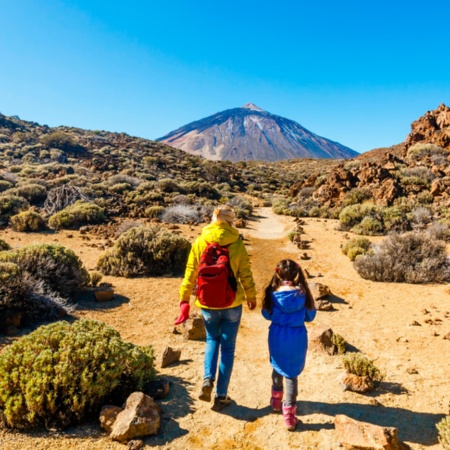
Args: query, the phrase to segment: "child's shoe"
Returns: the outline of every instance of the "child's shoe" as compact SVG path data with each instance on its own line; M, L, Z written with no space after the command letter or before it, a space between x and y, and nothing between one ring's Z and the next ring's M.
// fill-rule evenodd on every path
M284 406L284 404L282 408L283 412L284 422L286 428L290 431L294 431L298 422L298 420L296 417L296 405L292 406Z
M272 387L272 395L270 400L270 404L273 412L280 412L282 408L282 405L283 391L279 391L275 390Z
M213 389L214 384L214 380L210 378L205 378L198 398L203 401L208 402L212 401L211 400L211 393Z
M226 407L231 403L231 398L227 395L223 396L216 396L214 400L214 404L213 405L212 410L217 412L222 410Z

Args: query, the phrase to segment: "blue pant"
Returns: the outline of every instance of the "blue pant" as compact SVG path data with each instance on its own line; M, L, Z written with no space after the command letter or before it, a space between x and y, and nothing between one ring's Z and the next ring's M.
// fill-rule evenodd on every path
M211 378L215 381L219 352L220 347L220 357L219 373L216 388L216 396L226 396L233 367L236 339L242 314L242 305L237 307L217 310L201 308L206 330L206 345L204 359L204 378Z

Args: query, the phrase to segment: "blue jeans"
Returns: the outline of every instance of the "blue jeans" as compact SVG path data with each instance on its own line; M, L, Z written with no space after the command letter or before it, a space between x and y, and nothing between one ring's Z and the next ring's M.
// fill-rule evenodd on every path
M210 378L214 380L216 375L219 352L220 347L220 357L219 373L216 388L216 396L226 396L233 367L236 339L242 314L242 305L237 307L217 310L201 308L206 330L206 345L204 359L204 378Z

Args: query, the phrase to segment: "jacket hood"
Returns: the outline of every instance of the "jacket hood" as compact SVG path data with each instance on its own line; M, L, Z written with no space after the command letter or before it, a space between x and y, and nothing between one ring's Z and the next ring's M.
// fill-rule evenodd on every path
M231 226L224 222L218 223L219 222L214 222L203 228L201 235L202 238L209 243L217 243L222 246L226 246L231 244L239 239L239 231L235 228Z
M297 289L286 290L276 291L272 293L272 297L275 304L276 303L280 310L285 313L292 313L300 310L305 307L305 303L306 299L305 293Z

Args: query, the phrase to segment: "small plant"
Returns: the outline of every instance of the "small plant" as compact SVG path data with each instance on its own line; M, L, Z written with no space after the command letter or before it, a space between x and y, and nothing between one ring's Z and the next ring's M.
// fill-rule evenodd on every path
M100 272L96 271L94 271L90 273L90 282L93 287L95 287L100 283L103 278L103 276Z
M10 223L12 227L15 231L24 232L37 232L45 229L46 225L44 220L41 215L34 211L30 210L28 211L22 212L10 218Z
M438 430L439 436L438 435L439 442L445 450L450 450L450 416L446 416L435 426Z
M342 230L348 230L358 224L367 216L369 216L377 211L377 207L373 205L366 205L356 204L345 207L340 213L339 218Z
M351 230L353 233L361 235L379 235L383 234L384 228L383 223L375 218L366 215L360 223L354 226Z
M153 347L141 347L122 341L118 332L103 323L90 320L80 320L72 324L60 322L41 327L12 344L0 356L0 410L9 428L31 428L43 426L50 428L62 428L81 422L90 416L98 414L107 397L118 393L123 397L135 390L142 389L143 385L155 377Z
M347 343L343 337L341 335L333 333L332 336L332 344L336 347L337 353L338 354L344 354L346 353L346 349Z
M2 222L7 223L8 219L12 216L17 214L20 212L25 210L29 208L29 204L24 198L14 195L9 195L5 194L0 196L0 223Z
M106 219L104 209L95 204L78 201L75 203L65 208L61 211L51 216L49 220L49 227L56 229L76 229L83 225L92 224L96 224L104 222Z
M163 206L151 206L145 209L145 216L149 218L158 218L162 213L165 209Z
M351 239L344 244L342 248L342 252L349 257L350 261L354 261L358 255L364 255L369 252L372 244L370 240L366 238L356 237Z
M5 250L9 250L11 248L9 244L4 241L5 240L0 239L0 252Z
M353 374L359 376L367 376L376 385L380 383L384 378L384 374L378 369L368 357L359 352L355 353L349 353L343 356L342 359L344 367L347 373Z
M444 282L450 280L450 263L447 256L445 241L434 241L427 232L410 232L402 235L394 233L390 235L376 247L372 253L356 259L354 265L361 277L375 281L417 283L438 282Z
M185 239L175 234L170 233L158 227L135 227L122 234L111 251L101 256L97 264L98 268L105 274L128 277L137 276L150 276L154 275L158 276L170 273L183 273L190 249L190 243Z
M369 192L365 189L360 189L356 188L346 193L346 194L343 201L343 207L361 203L365 200L369 198L370 198L370 196Z
M26 199L29 203L33 205L38 204L42 202L46 199L47 194L47 190L44 186L37 184L26 184L16 188L18 195Z

